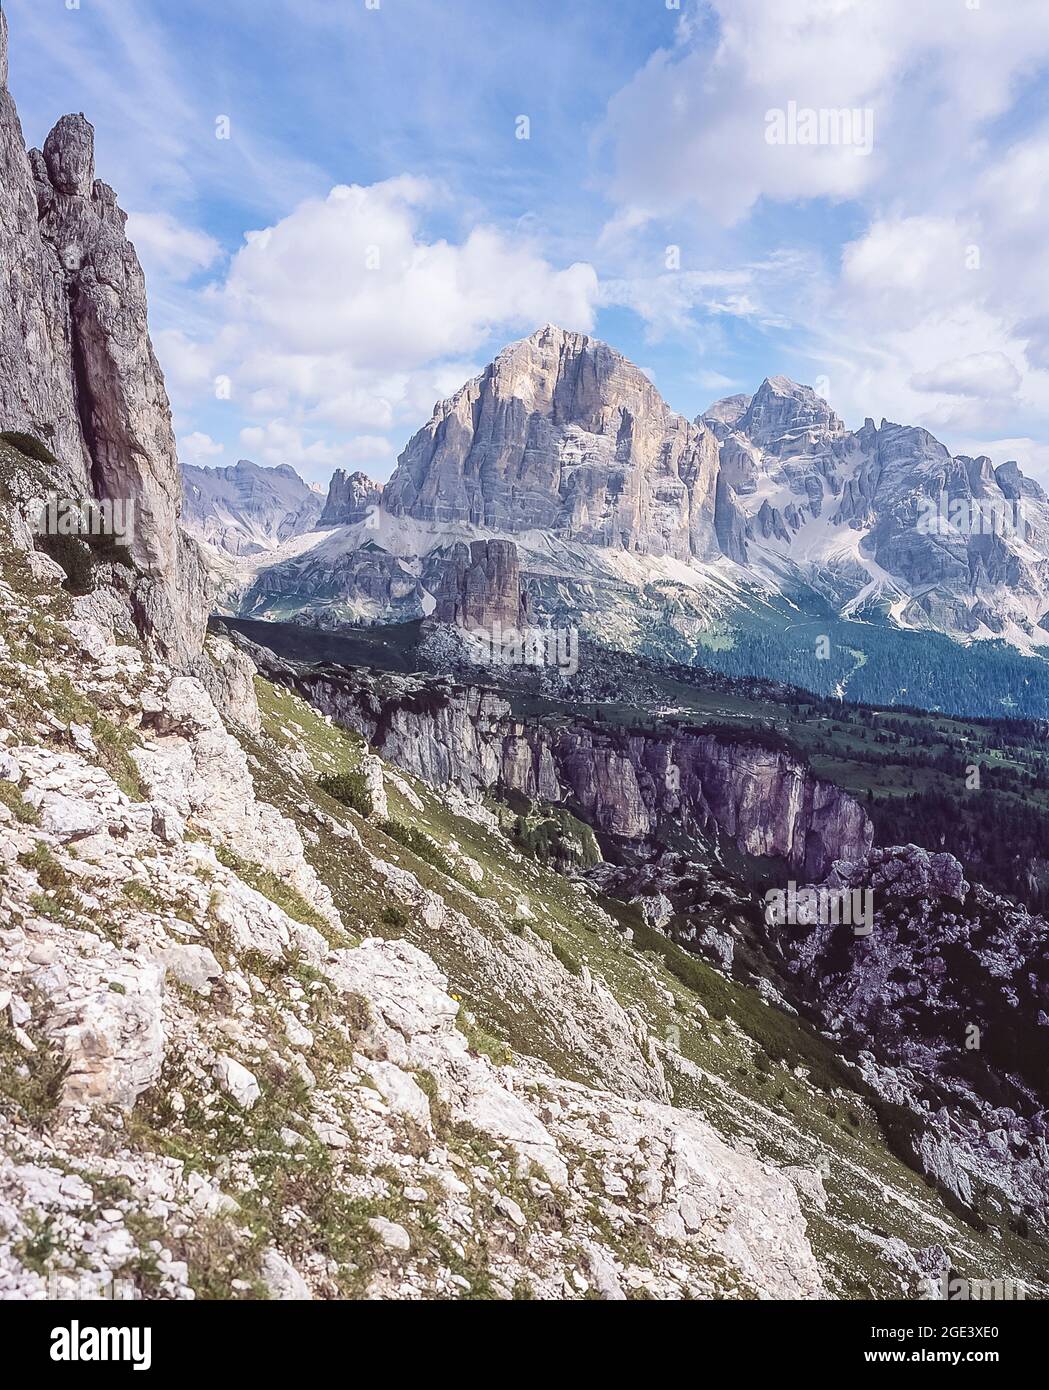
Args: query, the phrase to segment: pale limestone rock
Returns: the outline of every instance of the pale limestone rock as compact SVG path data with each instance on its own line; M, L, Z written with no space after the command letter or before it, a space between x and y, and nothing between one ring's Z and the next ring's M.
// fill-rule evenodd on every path
M673 413L643 372L601 341L549 325L503 351L483 373L437 407L433 418L408 444L383 495L383 507L394 514L447 522L460 521L503 531L550 530L596 544L682 558L710 559L719 552L714 526L718 447L710 430Z
M637 906L646 925L657 928L662 928L674 916L674 908L669 899L662 892L652 895L641 895L631 900L631 905Z
M411 1247L411 1239L404 1227L381 1217L368 1218L368 1226L378 1237L385 1247L401 1252L408 1252Z
M315 528L324 504L321 496L308 486L289 464L270 468L242 459L230 467L183 467L183 524L191 534L234 556L256 555L275 549L281 542Z
M371 754L366 754L361 761L360 767L365 779L366 787L371 800L373 816L379 819L389 819L389 805L383 777L383 767L380 759Z
M261 1089L255 1076L243 1065L227 1055L220 1055L214 1065L214 1075L222 1088L242 1109L251 1109L261 1096Z
M164 947L158 953L158 958L170 975L197 993L206 990L212 981L221 978L223 970L215 956L207 947L177 944Z
M62 1092L63 1105L115 1105L129 1109L143 1090L157 1081L167 1041L162 1012L163 969L159 965L114 959L108 962L95 958L70 960L66 966L56 964L37 972L33 982L50 997L51 1009L46 1025L49 1034L61 1045L69 1065Z
M369 1074L391 1110L396 1113L406 1115L425 1127L430 1127L430 1103L428 1098L409 1074L390 1062L371 1062L368 1068Z
M338 527L356 524L366 519L370 511L381 501L383 487L359 471L349 474L340 469L335 471L331 479L327 498L318 522L318 528Z
M271 1248L265 1252L261 1264L260 1273L272 1299L280 1301L297 1301L312 1300L312 1295L306 1282L291 1263L277 1250Z
M34 791L26 799L39 812L43 827L61 840L68 841L96 833L104 823L102 815L96 806L85 800L52 791L38 793Z
M255 667L248 657L227 640L211 636L207 641L205 659L198 664L201 680L224 717L256 734L261 729L261 718L254 687Z

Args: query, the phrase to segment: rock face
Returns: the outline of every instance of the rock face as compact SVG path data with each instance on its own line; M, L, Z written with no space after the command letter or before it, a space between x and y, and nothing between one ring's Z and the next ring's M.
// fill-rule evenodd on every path
M714 524L718 448L710 431L672 412L642 372L603 342L549 325L505 350L483 373L437 407L431 421L409 442L383 495L383 506L393 514L440 522L463 522L510 532L541 528L601 546L612 546L649 554L709 560L719 553Z
M854 939L851 927L816 924L769 928L770 945L820 1024L844 1046L857 1050L866 1077L887 1102L914 1104L931 1114L931 1128L912 1140L913 1156L928 1174L965 1204L980 1210L988 1179L1015 1207L1049 1223L1044 1174L1049 1163L1049 1117L1044 1104L1044 1060L1049 1033L1049 925L1019 906L968 882L955 856L909 845L875 849L858 860L836 863L826 881L830 888L873 892L874 928L869 936Z
M694 834L721 833L750 855L779 857L810 877L822 877L836 859L861 858L871 847L873 828L861 805L834 786L819 781L785 752L755 744L720 742L716 737L682 731L678 735L630 734L578 723L553 726L512 719L509 702L484 688L390 677L379 691L367 674L328 668L295 668L253 648L268 673L293 685L317 708L362 734L387 760L437 786L453 785L471 794L510 790L547 803L571 802L594 829L628 840L643 841L668 822Z
M432 592L438 588L444 562L438 561L432 570L431 589L425 588L414 561L405 561L373 544L345 545L341 531L295 557L262 569L239 605L243 615L264 614L278 608L285 613L294 612L296 621L323 627L349 623L396 622L419 618L433 605Z
M0 707L1 771L8 789L0 813L0 1298L72 1297L122 1278L137 1297L192 1298L215 1241L230 1251L231 1294L252 1292L257 1277L274 1298L456 1298L482 1288L505 1300L525 1285L540 1298L620 1297L637 1288L656 1298L735 1296L819 1298L827 1291L793 1176L725 1138L701 1114L669 1105L670 1088L647 1017L582 965L572 972L527 925L510 932L508 908L491 899L477 924L413 874L369 851L349 809L337 818L306 802L307 833L256 794L253 778L266 764L308 799L318 770L303 752L256 730L245 747L227 729L202 684L81 621L49 641L45 674L10 651L43 596L9 585L0 583L0 662L26 698ZM412 942L369 937L353 947L332 895L305 857L324 833L328 849L405 921L418 912L437 938L451 935L507 982L517 1008L542 1009L556 1043L599 1067L601 1086L579 1083L524 1055L499 1062L473 1043L449 977ZM34 703L53 676L124 720L140 784L134 798L117 787L86 727L40 723ZM290 1236L285 1203L270 1222L271 1196L292 1183L301 1207ZM28 1260L34 1230L61 1229L62 1248ZM265 1244L244 1230L244 1212L260 1198ZM448 1269L447 1240L483 1259ZM189 1165L166 1148L174 1136L203 1158ZM45 808L62 806L78 814L49 820ZM5 577L29 565L14 555Z
M0 407L4 428L30 432L48 443L76 481L85 481L90 466L77 407L72 362L72 328L68 310L64 270L53 250L42 242L38 224L37 191L14 101L8 89L8 34L6 17L0 11L0 266ZM46 177L41 155L34 158L41 177Z
M183 468L183 521L189 531L234 556L271 552L282 542L317 528L324 501L288 464L268 469L243 458L230 468Z
M349 474L340 469L335 472L330 482L328 495L318 525L322 528L353 525L366 520L371 510L380 503L383 495L383 487L360 471Z
M1023 476L1014 460L993 469L989 458L955 457L924 429L868 419L861 430L852 433L813 389L778 376L765 381L753 397L731 397L716 403L700 418L719 438L720 474L745 514L750 564L781 573L784 560L797 564L799 578L813 580L836 598L843 616L862 616L867 607L893 610L904 625L937 628L956 635L1001 636L1024 648L1044 641L1044 620L1049 608L1046 559L1049 554L1049 506L1040 486Z
M112 189L95 178L93 129L83 116L63 116L48 136L43 150L26 153L15 108L7 87L7 28L1 18L0 154L3 209L0 254L5 271L0 297L0 420L5 428L33 433L54 451L61 469L53 484L79 495L122 502L133 507L128 545L139 574L131 597L137 623L172 661L187 665L199 653L207 607L201 563L179 529L181 483L168 399L148 334L144 277Z
M503 630L525 628L529 620L527 599L523 589L517 547L511 541L474 541L468 547L460 542L454 547L438 591L433 617L435 621L469 629L479 628L491 633L497 626Z

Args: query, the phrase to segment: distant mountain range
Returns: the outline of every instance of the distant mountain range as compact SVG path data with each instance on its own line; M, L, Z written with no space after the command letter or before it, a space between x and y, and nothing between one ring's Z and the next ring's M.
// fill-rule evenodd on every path
M531 610L541 622L573 623L623 648L718 666L730 673L774 674L822 693L988 713L1049 713L1045 663L1019 657L1044 654L1049 638L1049 502L1014 462L954 456L924 429L870 420L852 432L812 389L783 377L768 378L755 393L720 400L692 422L672 410L645 374L604 342L549 325L504 349L484 371L444 402L407 444L385 489L361 474L336 473L325 506L291 468L187 469L187 516L198 535L251 562L229 582L229 612L324 625L409 621L432 613L448 567L471 540L504 538L516 543ZM914 661L914 640L936 644L937 661Z
M183 466L183 525L200 539L235 556L274 552L283 541L317 528L324 506L324 498L306 483L290 465L267 468L242 458L233 467L215 468Z

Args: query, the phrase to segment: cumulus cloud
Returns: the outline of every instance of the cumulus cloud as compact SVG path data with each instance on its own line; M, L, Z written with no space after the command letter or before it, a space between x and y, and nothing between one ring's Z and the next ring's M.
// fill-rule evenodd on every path
M867 414L920 423L951 438L1014 433L1049 414L1049 261L1043 253L1049 210L1049 131L1019 117L1031 83L1049 64L1049 9L1039 0L1016 0L1008 5L916 5L910 0L778 0L710 0L610 101L603 132L613 213L605 228L605 244L618 246L665 227L692 227L698 247L724 245L726 225L751 246L791 223L771 210L777 202L809 213L803 235L827 246L824 264L796 277L761 274L721 297L721 308L758 326L791 324L794 352L812 359L811 375L829 379L834 406L856 423ZM792 110L800 137L800 113L872 112L874 140L869 156L847 142L773 144L766 139L769 115ZM718 304L635 291L631 303L648 323L680 330L698 308L709 324ZM853 231L844 246L837 239L843 219L828 208L846 200Z
M134 212L128 216L127 233L136 248L148 278L158 273L178 282L212 266L222 253L219 243L208 234L182 224L170 214L163 212L152 213Z
M994 397L1013 394L1022 381L1021 373L1003 352L983 352L941 363L927 371L916 373L911 380L917 390L963 396L989 396Z
M191 393L211 392L216 376L229 377L235 408L251 420L242 439L260 460L336 466L360 461L381 463L396 451L383 432L403 435L423 422L436 400L458 387L489 354L480 350L550 320L583 331L592 329L598 297L597 275L588 263L555 267L532 240L485 225L474 226L458 241L427 236L426 216L442 201L441 189L427 180L404 176L369 186L338 186L326 198L305 200L278 224L248 234L224 281L207 290L201 301L215 327L211 335L160 334L157 349L182 402Z
M711 22L680 25L674 46L658 50L609 104L604 133L613 157L610 190L617 205L616 225L693 207L733 224L761 200L857 198L888 175L899 181L901 160L918 185L942 164L945 150L955 158L984 123L1008 108L1017 81L1032 73L1049 52L1049 11L1041 0L1012 0L1009 5L955 6L888 0L710 0ZM869 150L859 138L844 140L843 112L869 113L874 139ZM804 114L812 111L838 139L821 143L804 142ZM780 117L788 129L788 143L770 143Z
M308 440L298 426L282 419L274 419L261 426L249 426L240 431L240 444L255 462L271 466L289 462L298 467L330 471L338 467L366 468L370 464L380 471L389 463L394 451L390 442L383 436L358 436L346 441L332 443L324 439Z
M526 242L484 225L473 228L461 243L427 240L422 230L423 213L438 199L438 190L427 181L405 176L370 186L338 186L323 200L307 200L279 224L252 234L234 260L222 295L227 312L250 333L263 335L269 348L298 361L305 380L336 357L353 370L396 372L477 349L495 330L531 329L547 319L584 331L592 327L598 280L592 266L580 263L558 270Z
M195 431L184 435L179 435L178 445L180 458L183 464L204 466L224 453L224 446L202 431Z

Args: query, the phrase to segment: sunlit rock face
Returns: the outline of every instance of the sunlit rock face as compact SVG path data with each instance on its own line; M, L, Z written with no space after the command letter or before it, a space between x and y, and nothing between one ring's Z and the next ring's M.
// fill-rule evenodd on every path
M394 514L444 522L462 522L504 531L549 530L602 546L616 546L646 554L705 559L720 553L714 526L718 458L712 432L672 412L645 374L606 344L587 336L548 326L503 351L483 373L436 407L433 417L409 442L385 491L384 507Z

